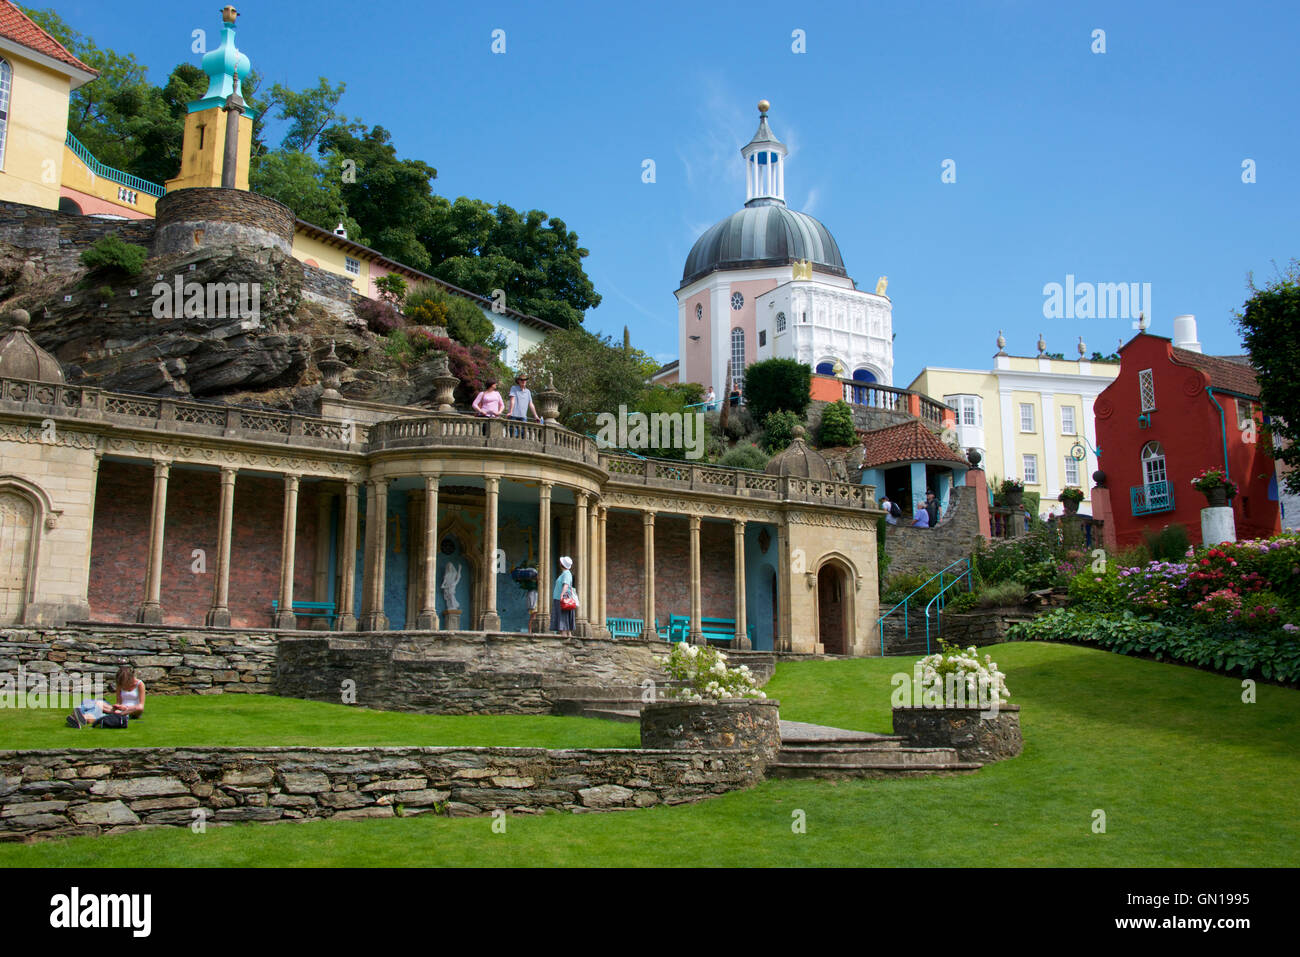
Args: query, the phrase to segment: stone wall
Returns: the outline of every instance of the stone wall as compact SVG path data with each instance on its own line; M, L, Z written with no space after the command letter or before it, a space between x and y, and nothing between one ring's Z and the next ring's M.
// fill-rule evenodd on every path
M975 490L968 487L957 487L952 490L949 511L935 528L916 528L902 524L888 527L885 550L890 557L888 576L917 573L923 570L936 573L958 559L968 557L972 554L981 535L976 507Z
M15 672L20 665L33 672L103 673L109 683L120 664L132 664L150 692L164 694L272 693L276 656L276 636L269 632L210 630L174 630L152 626L101 626L0 630L0 670Z
M282 637L274 687L278 695L339 703L345 680L355 683L355 704L376 709L444 714L552 714L556 701L573 695L576 689L639 688L643 679L662 681L667 678L655 658L667 650L662 642L567 638L555 636L466 633L427 634L371 633L356 637Z
M1035 613L1027 608L1004 608L980 609L965 613L945 613L943 617L942 636L946 641L964 648L972 646L980 647L1007 641L1006 632L1011 625L1035 618Z
M142 826L190 826L197 820L215 824L255 821L378 818L433 813L472 815L499 810L520 813L560 810L578 812L686 803L754 785L763 777L764 758L750 751L665 751L618 749L558 750L523 748L393 747L327 748L127 748L26 751L0 751L0 839L118 832Z
M648 704L641 711L640 735L643 748L686 750L755 750L773 759L781 749L779 702L767 699L730 699L708 702L661 701Z
M148 247L152 243L155 227L154 220L123 221L98 219L10 202L0 202L0 253L6 258L32 261L38 273L71 273L82 269L79 255L105 235L115 234L127 242Z
M296 219L289 207L265 196L245 190L201 187L173 191L158 200L156 211L156 226L152 247L152 256L183 254L219 245L272 246L287 254L291 253Z
M893 709L893 733L906 737L909 747L934 748L955 748L961 761L985 764L1019 755L1023 748L1018 705L1002 704L996 715L986 715L978 708L940 708L910 707Z
M899 410L890 410L850 404L855 428L860 431L873 431L909 422L914 418L907 410L905 401ZM823 409L830 403L819 400L812 400L805 416L810 436L815 436L821 420Z

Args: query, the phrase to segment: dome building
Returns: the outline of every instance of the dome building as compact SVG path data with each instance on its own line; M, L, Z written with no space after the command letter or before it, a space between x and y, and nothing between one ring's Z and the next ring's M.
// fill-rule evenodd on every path
M810 215L787 208L785 197L786 146L773 135L767 119L769 103L759 102L759 129L741 151L745 164L746 200L744 207L706 230L690 250L676 295L679 317L679 380L713 387L720 396L743 384L744 368L756 361L776 357L798 359L818 373L892 385L892 306L882 277L875 294L860 291L849 276L836 241L826 226ZM728 361L732 369L732 381L727 381Z

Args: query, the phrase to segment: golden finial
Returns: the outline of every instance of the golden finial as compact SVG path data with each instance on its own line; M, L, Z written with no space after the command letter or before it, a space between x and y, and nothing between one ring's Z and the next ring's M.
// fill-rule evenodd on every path
M238 14L234 6L227 4L221 11L223 22L227 24L234 24L238 15Z
M767 99L762 99L757 103L760 113L765 114L770 110L770 103Z

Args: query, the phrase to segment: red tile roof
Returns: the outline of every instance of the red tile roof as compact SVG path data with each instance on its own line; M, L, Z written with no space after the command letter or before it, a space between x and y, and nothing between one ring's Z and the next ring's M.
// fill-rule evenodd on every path
M76 69L97 75L98 72L77 58L60 43L28 17L10 0L0 0L0 35L26 47Z
M908 422L863 434L862 439L866 450L863 464L863 468L875 468L883 465L906 462L938 462L967 465L966 459L947 445L918 419Z
M1213 388L1239 393L1255 398L1259 397L1259 386L1253 368L1232 358L1209 356L1175 347L1171 350L1174 364L1192 367L1206 374Z

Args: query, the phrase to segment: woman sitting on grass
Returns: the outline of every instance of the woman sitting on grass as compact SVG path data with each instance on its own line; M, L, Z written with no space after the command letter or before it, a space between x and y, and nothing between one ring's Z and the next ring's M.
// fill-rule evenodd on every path
M87 699L66 718L67 724L72 727L81 728L95 725L100 722L105 714L113 713L138 718L143 714L146 693L144 683L136 677L132 667L122 665L115 677L116 704L99 699Z

